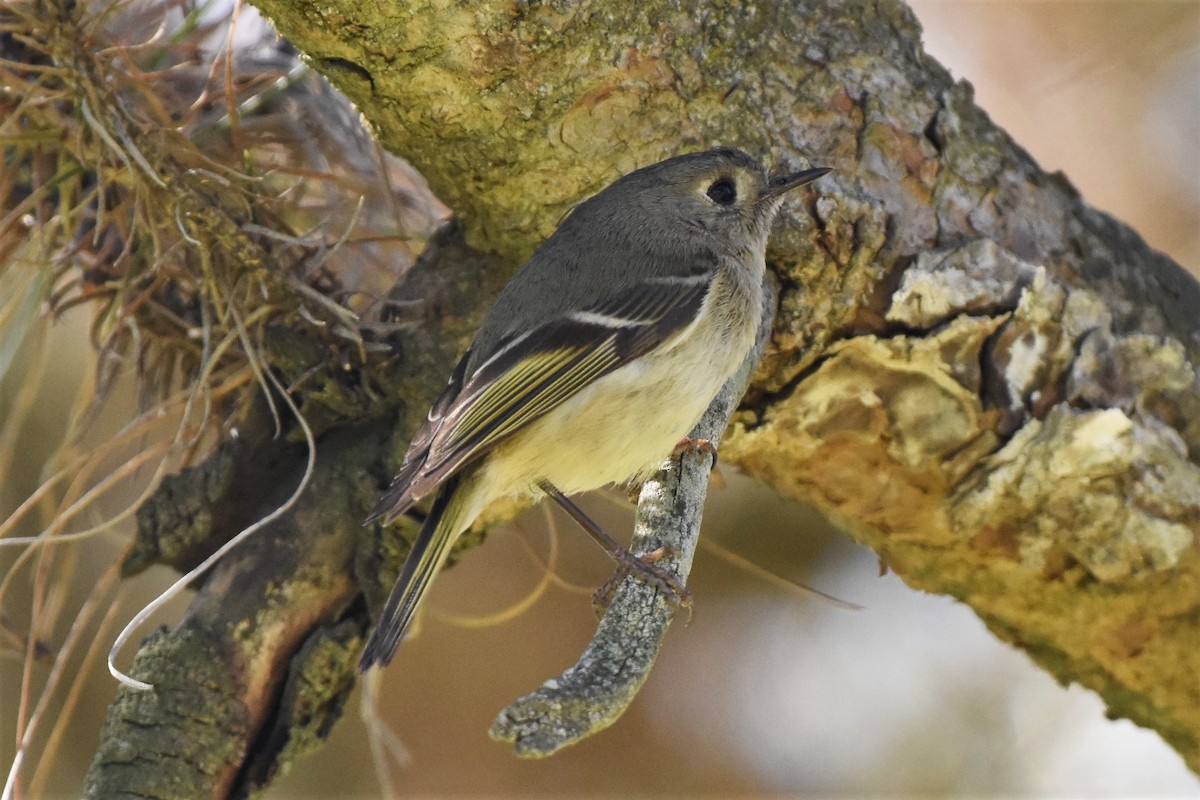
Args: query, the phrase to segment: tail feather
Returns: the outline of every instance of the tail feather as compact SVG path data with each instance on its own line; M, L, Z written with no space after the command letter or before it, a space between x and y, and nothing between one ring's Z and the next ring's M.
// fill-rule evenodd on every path
M435 575L445 563L454 541L464 525L460 525L465 504L462 492L456 491L461 481L452 478L439 492L432 508L410 550L400 575L389 596L376 627L367 643L359 664L360 671L364 671L375 665L387 665L391 661L400 642Z

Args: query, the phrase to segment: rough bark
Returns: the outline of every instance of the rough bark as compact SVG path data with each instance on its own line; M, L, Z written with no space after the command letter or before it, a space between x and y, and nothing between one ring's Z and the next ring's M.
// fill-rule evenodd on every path
M617 19L610 4L412 3L379 5L339 0L260 0L259 7L367 115L386 146L409 159L462 218L470 245L501 260L471 263L492 283L531 251L576 200L632 167L716 143L740 147L779 164L802 157L837 170L808 201L786 207L768 257L781 286L772 343L721 451L723 460L825 510L915 588L952 595L970 605L998 636L1021 647L1053 675L1099 691L1113 714L1153 728L1200 770L1200 562L1195 544L1200 520L1200 285L1128 229L1087 206L1063 176L1046 174L973 103L969 85L955 81L920 49L918 26L906 8L893 2L708 4L703 12L649 0ZM249 702L279 689L304 632L299 622L268 666L232 658L231 684L244 707L226 752L239 763L277 722L275 702ZM468 313L408 337L396 369L408 370L411 406L423 406L473 317ZM380 472L379 456L321 446L331 496L368 492L336 458ZM239 629L271 642L289 591L250 594L260 605ZM478 284L432 271L427 275L453 303L485 307ZM366 500L326 498L323 531L354 526ZM336 619L353 600L353 587L336 582L316 620ZM407 406L386 449L378 430L362 437L395 456L403 444ZM374 560L359 558L370 599L387 583ZM199 616L229 585L214 577L196 600ZM221 797L240 783L234 775L205 791ZM104 749L125 741L116 726L106 733ZM297 523L288 536L313 535L312 526ZM358 546L368 553L377 532L366 531ZM344 617L364 624L358 607ZM175 796L157 787L145 796Z
M476 322L478 293L494 293L500 286L498 260L467 249L456 224L440 230L394 292L399 296L425 297L424 314L391 337L396 357L382 368L390 400L387 414L366 403L377 416L333 424L318 438L312 483L292 510L224 557L205 579L186 615L172 632L158 631L140 648L129 674L154 686L146 692L122 686L110 707L86 784L87 798L149 798L245 797L264 787L296 758L320 745L336 722L352 687L368 621L368 606L381 605L417 526L402 523L381 536L379 526L361 526L387 480L389 465L443 384L446 371ZM186 571L245 526L275 510L296 489L308 456L304 443L275 437L265 404L249 410L236 436L200 465L167 480L138 512L138 536L122 568L132 573L158 561ZM322 358L308 353L290 331L275 331L266 343L274 367L286 373L308 373ZM328 413L326 381L338 382L337 374L314 378L307 400ZM464 537L466 547L480 538Z

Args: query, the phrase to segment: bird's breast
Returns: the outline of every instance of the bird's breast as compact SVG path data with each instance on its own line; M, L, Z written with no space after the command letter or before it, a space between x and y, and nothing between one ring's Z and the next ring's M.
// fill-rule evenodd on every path
M696 320L662 346L603 376L496 448L487 459L488 478L496 495L523 492L545 479L569 494L650 476L694 426L720 389L745 358L753 343L761 310L761 274L744 268L720 270Z

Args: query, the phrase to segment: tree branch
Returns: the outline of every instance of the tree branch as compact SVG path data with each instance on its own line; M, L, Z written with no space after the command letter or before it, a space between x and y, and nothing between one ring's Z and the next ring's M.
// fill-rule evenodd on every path
M1200 652L1197 648L1200 510L1200 285L1129 230L1086 205L1062 176L1046 174L972 103L972 91L922 53L916 20L898 3L759 2L692 10L648 0L614 26L608 5L410 4L261 0L260 7L369 118L388 147L410 159L463 218L470 243L512 268L548 234L572 203L632 167L716 143L735 145L782 163L800 155L837 168L819 201L786 207L768 259L781 285L774 335L738 421L722 446L723 458L789 495L816 503L916 588L953 595L972 606L998 636L1023 648L1058 679L1090 686L1105 698L1112 713L1153 728L1200 769ZM412 342L402 355L410 375L444 377L445 335Z

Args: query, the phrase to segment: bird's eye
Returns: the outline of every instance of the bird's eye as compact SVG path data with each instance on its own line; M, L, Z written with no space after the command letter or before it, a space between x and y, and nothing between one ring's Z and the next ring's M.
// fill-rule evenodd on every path
M728 178L721 178L711 184L708 188L706 193L709 198L716 203L723 206L728 206L734 203L737 198L737 191L734 181Z

